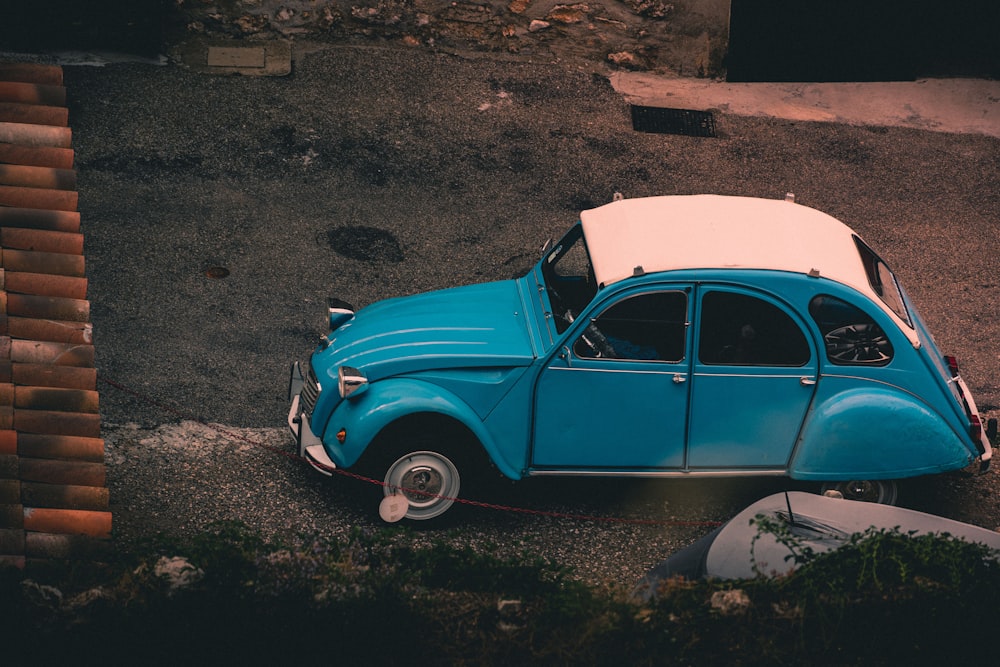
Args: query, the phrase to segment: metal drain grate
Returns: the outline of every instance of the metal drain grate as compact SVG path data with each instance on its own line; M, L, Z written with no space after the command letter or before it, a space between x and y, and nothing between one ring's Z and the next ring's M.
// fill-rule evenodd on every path
M701 137L715 137L716 133L713 113L706 111L702 111L630 105L633 130L643 132L673 134Z

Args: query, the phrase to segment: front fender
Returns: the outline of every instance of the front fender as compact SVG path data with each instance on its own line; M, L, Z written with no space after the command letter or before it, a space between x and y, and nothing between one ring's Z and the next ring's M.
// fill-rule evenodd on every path
M963 468L974 460L975 456L943 418L912 396L890 387L867 387L835 393L824 401L821 397L807 419L789 469L791 478L807 480L886 479L905 478Z
M491 435L484 427L481 419L471 407L452 393L431 383L406 378L385 380L373 383L358 398L341 401L328 421L322 438L328 452L335 463L347 468L355 464L378 434L388 425L401 418L414 414L429 413L450 417L467 427L479 441L501 471L508 476L515 477L517 473L496 456L496 445ZM344 442L339 444L337 434L343 429L346 433Z

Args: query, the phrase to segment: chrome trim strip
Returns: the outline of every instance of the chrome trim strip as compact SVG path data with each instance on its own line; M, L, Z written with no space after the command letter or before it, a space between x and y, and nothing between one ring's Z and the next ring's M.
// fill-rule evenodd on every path
M803 374L802 372L785 374L771 373L752 374L750 373L709 373L699 372L694 374L695 377L722 377L745 378L761 378L784 379L799 379L803 377L816 377L818 374Z
M787 476L787 469L763 469L759 470L717 471L698 470L694 471L681 470L665 471L617 471L595 470L529 470L525 476L567 476L590 477L632 477L655 478L708 477L722 478L727 477L755 477L759 476L782 477Z
M684 370L670 369L658 370L647 370L614 368L604 368L582 367L575 366L569 367L550 365L545 370L558 371L576 371L585 372L608 373L652 374L673 376L679 373L683 375L687 375L686 366ZM576 361L580 361L577 357Z
M307 417L311 417L320 394L322 390L311 364L308 362L305 376L300 393L302 408Z
M673 369L667 368L660 370L649 370L618 368L601 368L573 366L569 367L551 365L545 370L608 373L653 374L668 375L674 375L678 374L685 375L689 374L684 365L684 370L677 370L681 365L675 365ZM692 373L692 377L723 377L746 378L793 379L800 380L803 376L802 372L785 374L715 373ZM618 360L613 363L622 363L623 360ZM811 379L814 375L805 375ZM658 362L665 364L669 362Z

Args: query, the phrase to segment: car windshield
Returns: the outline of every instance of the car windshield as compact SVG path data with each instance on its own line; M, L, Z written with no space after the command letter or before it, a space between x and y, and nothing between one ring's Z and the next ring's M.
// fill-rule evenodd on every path
M912 328L913 324L911 320L902 294L902 290L894 274L881 258L856 235L854 239L862 260L870 285L875 292L900 319Z
M542 263L542 273L557 330L560 334L576 316L590 303L597 291L590 257L583 234L583 226L578 224L571 229L549 252Z

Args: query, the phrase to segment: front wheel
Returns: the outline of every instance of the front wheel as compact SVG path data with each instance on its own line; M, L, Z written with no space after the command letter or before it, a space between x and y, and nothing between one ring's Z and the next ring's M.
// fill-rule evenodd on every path
M385 475L383 491L385 496L400 494L407 500L408 506L405 518L412 520L428 520L440 516L452 506L459 493L461 480L459 470L453 461L443 454L432 451L415 451L404 454L389 466Z
M838 492L846 499L889 505L895 505L898 497L898 487L896 482L892 480L868 480L861 481L830 482L822 485L821 492L834 491Z

